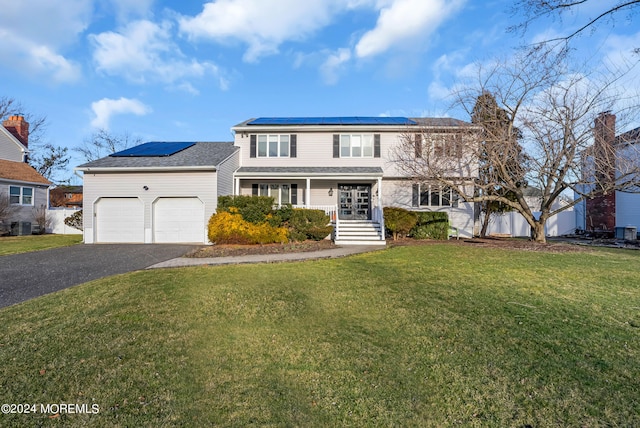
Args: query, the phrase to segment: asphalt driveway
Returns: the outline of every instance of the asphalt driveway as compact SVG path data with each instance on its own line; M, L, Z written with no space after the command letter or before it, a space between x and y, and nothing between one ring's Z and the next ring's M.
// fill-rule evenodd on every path
M8 306L95 279L142 269L167 260L181 256L198 246L192 245L166 244L81 244L73 246L13 255L0 256L0 308Z

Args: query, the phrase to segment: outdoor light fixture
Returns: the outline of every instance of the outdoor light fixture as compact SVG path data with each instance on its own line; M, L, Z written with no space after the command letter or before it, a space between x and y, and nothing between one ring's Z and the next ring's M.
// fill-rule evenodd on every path
M333 196L333 189L331 186L329 190L328 189L328 194L329 196Z
M149 187L145 185L144 184L143 188L145 191L149 190Z

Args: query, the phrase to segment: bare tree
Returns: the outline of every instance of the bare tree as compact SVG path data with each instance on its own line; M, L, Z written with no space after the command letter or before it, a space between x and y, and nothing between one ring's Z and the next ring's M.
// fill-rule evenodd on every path
M33 212L34 220L38 227L39 234L46 234L46 229L51 227L52 219L49 215L46 205L41 205L37 208L33 208Z
M10 97L4 96L0 96L0 121L4 121L7 117L15 114L22 115L29 124L29 137L28 146L30 154L29 159L29 163L41 174L46 178L57 183L68 181L68 178L58 179L58 175L66 170L69 162L68 149L45 141L47 125L47 118L44 116L38 116L28 112L26 110L22 103Z
M139 137L133 138L129 133L117 134L113 134L105 129L100 129L88 138L84 140L82 146L73 149L78 153L88 162L104 157L116 152L121 151L139 144L143 141Z
M593 12L574 28L558 37L546 40L534 46L535 49L550 45L556 46L560 44L565 50L573 39L585 33L595 31L599 26L604 25L614 27L618 21L625 21L631 22L633 18L640 10L640 0L618 0L611 2L607 2L600 0L517 0L512 8L514 15L524 15L523 21L511 27L510 30L525 33L534 22L545 19L551 19L563 24L564 18L568 15L574 15L582 7L588 7Z
M15 211L15 207L10 202L9 194L0 192L0 235L4 234L9 230L9 226L8 222Z
M536 57L529 55L518 58L510 63L498 63L488 70L480 70L478 81L459 90L456 94L458 105L472 117L480 96L490 93L503 114L504 123L495 127L495 118L490 115L479 121L485 132L469 133L462 141L464 154L457 159L440 155L431 148L425 148L421 157L414 156L415 148L414 132L405 136L393 156L399 168L419 182L436 182L454 189L465 201L479 203L490 201L501 203L520 213L531 227L533 240L545 242L545 224L549 218L587 198L606 192L635 189L640 179L640 154L636 145L625 145L624 153L616 146L593 148L594 125L599 113L621 107L619 95L614 91L616 79L599 80L584 74L564 72L554 57L544 55ZM606 155L590 156L598 171L616 171L615 174L583 174L582 167L585 154L606 151ZM537 206L531 206L525 195L528 187L533 187L539 195ZM580 197L563 205L559 203L569 192L575 192ZM620 112L620 118L631 112L631 107ZM628 105L638 107L636 98ZM424 140L429 140L426 129Z

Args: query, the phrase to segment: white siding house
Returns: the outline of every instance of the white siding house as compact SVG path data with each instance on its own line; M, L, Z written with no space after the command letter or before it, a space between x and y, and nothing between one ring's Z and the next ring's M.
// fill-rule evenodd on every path
M325 210L331 217L334 227L334 238L338 244L385 244L383 206L397 206L420 211L445 211L462 236L472 236L474 231L474 205L461 200L451 192L429 183L418 183L401 172L392 159L393 150L407 132L438 136L443 144L456 144L454 140L474 126L454 119L411 119L399 117L324 117L320 118L267 118L251 119L234 126L235 139L233 143L149 143L79 166L77 170L84 172L84 231L86 243L117 242L157 243L162 242L207 242L206 222L215 211L219 195L265 195L273 197L277 203ZM461 158L459 175L469 177L477 172L477 167ZM188 144L175 153L165 148Z
M417 133L424 137L426 145L430 136L439 135L444 144L455 144L455 140L468 131L471 125L454 119L386 117L322 117L318 118L265 118L251 119L234 126L235 145L241 148L241 165L235 175L235 194L271 195L280 203L290 203L295 206L323 208L336 214L332 216L338 235L341 227L353 227L353 223L371 223L379 232L377 240L384 242L382 210L383 206L397 206L420 211L446 211L452 225L457 228L462 236L472 236L474 232L474 205L461 200L449 190L427 183L417 184L394 163L393 152L407 134ZM460 162L459 176L471 177L478 172L472 162ZM345 234L344 243L372 243Z

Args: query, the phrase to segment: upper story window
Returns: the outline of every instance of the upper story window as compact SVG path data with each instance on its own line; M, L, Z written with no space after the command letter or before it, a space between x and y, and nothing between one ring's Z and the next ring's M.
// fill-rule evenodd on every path
M259 134L250 136L250 157L268 158L291 157L296 157L296 135L280 134Z
M441 133L439 134L429 134L425 136L421 134L415 134L415 154L416 158L421 158L424 154L424 148L429 148L434 157L462 158L462 134L446 133Z
M380 134L334 134L333 139L333 157L336 158L376 158L380 157Z
M10 186L10 203L20 205L34 205L33 200L34 188L28 187Z
M373 134L342 134L340 137L340 157L373 157Z

